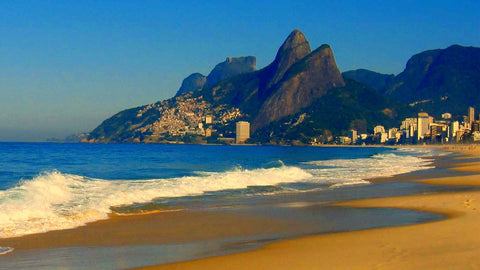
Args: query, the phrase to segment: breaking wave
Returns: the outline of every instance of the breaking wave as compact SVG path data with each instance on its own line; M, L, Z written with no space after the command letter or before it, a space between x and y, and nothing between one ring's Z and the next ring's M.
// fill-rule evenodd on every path
M303 181L311 177L309 173L297 167L282 166L278 168L247 170L241 169L220 173L204 173L200 176L196 176L162 179L134 180L112 180L94 179L77 175L66 174L56 171L43 173L32 179L23 181L15 187L4 191L0 191L0 238L19 236L23 235L77 227L87 223L107 218L112 206L131 205L129 204L147 202L160 197L176 197L200 195L205 192L229 189L240 189L252 186L264 186Z
M389 153L375 154L368 158L319 160L301 163L297 166L285 166L281 160L264 168L250 170L239 168L224 172L197 172L195 176L139 180L109 180L90 178L85 176L62 173L58 171L44 172L31 179L20 181L15 187L0 191L0 238L12 237L35 233L79 227L91 222L108 218L113 208L152 202L158 198L196 196L244 189L259 190L260 194L276 194L280 192L303 192L328 188L337 188L343 186L369 183L366 179L377 177L384 177L432 167L430 160L418 156L432 154L423 152L413 153L410 149L405 151L399 150ZM0 254L10 252L10 248L0 247Z

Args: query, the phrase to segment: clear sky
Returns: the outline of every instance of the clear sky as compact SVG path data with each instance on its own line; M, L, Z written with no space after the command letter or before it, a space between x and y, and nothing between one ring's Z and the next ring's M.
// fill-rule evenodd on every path
M379 1L367 0L309 1L263 1L259 0L217 1L107 0L19 1L0 1L0 141L42 141L49 137L63 138L73 133L90 131L107 118L124 109L151 103L173 97L185 77L196 71L207 75L212 68L228 56L257 56L257 68L261 68L272 62L279 47L291 31L298 28L305 34L313 49L327 42L334 51L338 67L342 71L365 68L384 73L400 73L412 55L428 49L445 48L453 44L480 47L480 1L417 1Z

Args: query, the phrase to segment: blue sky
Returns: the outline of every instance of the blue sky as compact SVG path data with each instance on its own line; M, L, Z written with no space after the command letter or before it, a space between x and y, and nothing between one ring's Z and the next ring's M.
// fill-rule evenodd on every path
M445 48L453 44L480 47L480 1L364 1L360 0L318 1L160 1L107 0L97 1L0 1L0 141L41 141L49 137L62 138L73 133L90 131L107 118L121 110L154 102L172 97L185 77L196 71L207 75L212 68L228 56L257 56L257 68L262 68L274 59L277 49L292 30L298 28L305 34L313 49L327 42L333 48L338 66L341 71L366 67L377 72L398 74L412 55L428 49Z

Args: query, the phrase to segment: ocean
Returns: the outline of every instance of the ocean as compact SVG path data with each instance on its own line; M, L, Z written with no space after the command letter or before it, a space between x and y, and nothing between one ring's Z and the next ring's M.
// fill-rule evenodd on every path
M178 210L187 211L201 211L235 205L248 205L255 211L263 211L257 206L273 199L296 206L299 196L305 201L321 204L351 199L409 194L434 191L434 187L410 183L373 184L367 179L434 169L433 158L446 153L434 149L422 148L344 147L235 146L195 145L96 144L14 143L0 143L0 239L79 227L91 222L107 219L109 214L126 215ZM432 214L411 214L412 220L389 219L390 223L359 224L358 228L344 221L330 226L328 232L387 226L404 222L413 223L441 217ZM0 247L0 254L15 253L14 247ZM332 212L333 217L345 209L324 208L325 213ZM313 226L312 231L304 231L300 233L322 233ZM178 260L191 259L191 254L174 259ZM311 214L303 216L307 222L312 222ZM276 215L270 207L267 214Z

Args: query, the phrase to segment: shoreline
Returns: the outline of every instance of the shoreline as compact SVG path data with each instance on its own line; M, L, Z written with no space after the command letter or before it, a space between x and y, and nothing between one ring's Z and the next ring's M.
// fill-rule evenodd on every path
M226 252L222 249L199 256L208 258L198 260L198 262L223 257L225 253L233 255L238 254L249 254L249 252L239 253L254 249L261 251L271 245L263 245L273 240L274 244L305 238L305 235L336 235L341 233L320 232L300 233L293 233L296 229L305 231L305 224L288 218L277 218L253 211L235 211L219 209L212 210L204 209L199 211L175 211L154 213L146 215L110 215L109 219L97 221L78 228L21 236L22 237L0 239L0 246L15 247L15 251L0 257L0 260L9 256L16 256L16 252L50 250L54 249L82 247L107 247L112 246L117 248L150 245L185 245L218 239L223 239L223 248L228 249L229 243L234 246L245 245L249 248L231 249ZM284 198L275 198L286 205L290 204L288 200L284 202ZM277 235L272 238L262 238L258 235ZM177 264L167 264L160 267L176 267ZM307 198L297 196L295 200L304 200ZM305 201L306 204L315 205L314 201ZM396 176L385 181L399 180ZM238 239L237 244L227 239ZM303 206L292 206L307 208L304 204ZM348 205L342 205L348 207L353 207ZM263 239L268 239L265 243Z
M418 224L348 232L316 235L281 241L266 245L257 250L191 261L135 269L225 269L225 264L231 269L381 269L479 269L478 254L480 247L480 239L477 232L477 226L480 222L479 207L480 191L458 191L452 192L359 200L337 203L338 206L365 208L392 208L414 210L445 215L443 220ZM444 177L428 179L412 180L431 185L480 186L480 175L473 175ZM467 158L480 158L480 152L477 146L468 146L442 147L443 150L459 153ZM469 162L465 164L457 163L450 170L475 173L480 173L480 162Z

